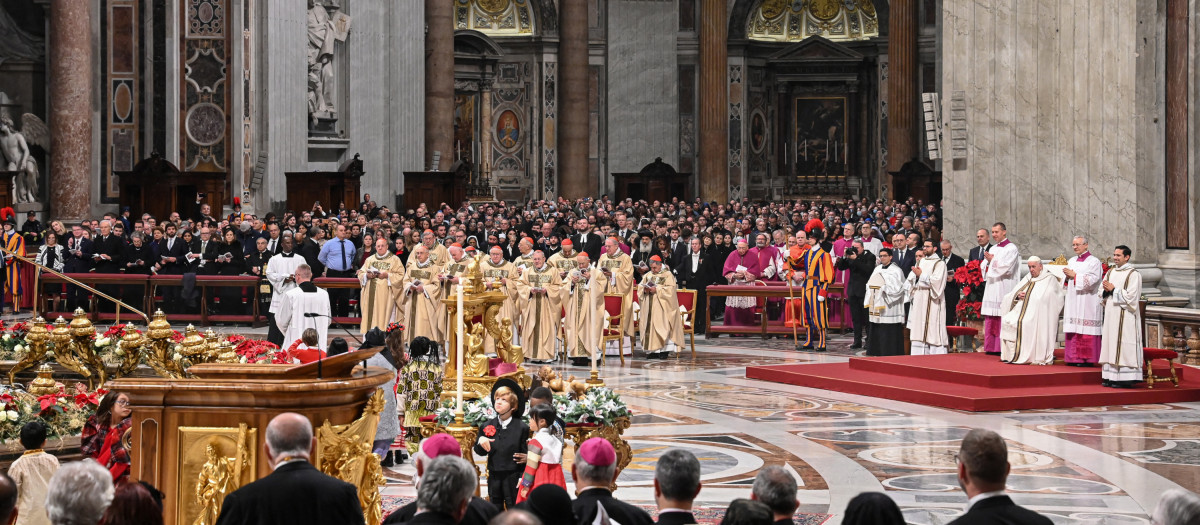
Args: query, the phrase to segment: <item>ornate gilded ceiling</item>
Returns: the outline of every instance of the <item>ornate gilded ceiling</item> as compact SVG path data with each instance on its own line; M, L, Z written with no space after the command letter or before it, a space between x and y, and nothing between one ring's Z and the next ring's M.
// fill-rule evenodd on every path
M531 0L455 0L455 28L476 30L492 36L508 36L531 35L535 32L533 9L530 4Z
M751 40L786 42L794 42L818 35L833 41L864 40L879 35L879 23L872 0L762 0L758 7L752 11L748 20L747 35Z

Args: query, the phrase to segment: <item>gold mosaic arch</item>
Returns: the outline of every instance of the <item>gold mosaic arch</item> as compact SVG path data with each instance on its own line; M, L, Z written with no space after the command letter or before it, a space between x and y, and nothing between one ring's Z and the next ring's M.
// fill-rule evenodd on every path
M756 8L752 10L747 22L747 37L752 40L780 42L794 42L818 35L833 41L865 40L879 35L878 16L872 0L762 0Z
M533 35L535 31L535 19L531 0L455 0L455 30L467 29L479 31L490 36L512 36Z

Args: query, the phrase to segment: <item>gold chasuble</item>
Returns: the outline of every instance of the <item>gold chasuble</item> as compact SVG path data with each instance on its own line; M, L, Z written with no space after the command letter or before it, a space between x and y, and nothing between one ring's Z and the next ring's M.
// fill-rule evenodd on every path
M568 276L562 288L567 299L566 306L566 315L564 320L565 346L569 356L573 358L583 357L591 359L600 341L601 326L604 321L604 277L598 268L576 268L568 271Z
M633 273L633 265L629 256L618 250L617 255L613 256L606 253L600 257L597 264L601 270L608 269L611 273L611 278L605 276L601 277L604 287L603 294L615 294L623 296L622 309L623 318L626 322L625 336L630 337L634 336L634 330L632 314L632 292L634 284Z
M527 359L538 361L552 360L555 355L555 344L562 315L560 296L562 284L556 269L544 263L540 269L532 267L528 268L516 282L518 297L518 307L521 313L520 333L522 346Z
M501 263L493 263L490 258L480 265L484 284L490 289L494 288L503 292L508 296L503 302L496 318L498 324L504 319L511 320L515 329L520 321L515 305L516 301L516 268L511 262L501 259ZM490 355L496 355L495 340L490 330L485 330L484 348L486 353Z
M378 254L374 254L367 259L357 273L362 289L360 301L362 314L360 332L364 334L374 327L385 331L388 324L394 320L397 307L397 300L405 274L405 269L399 258L395 254L388 253L381 259Z
M432 256L423 263L418 262L415 254L409 260L400 292L401 308L401 320L405 324L404 341L408 345L416 336L424 336L435 342L442 341L438 319L444 315L445 309L440 303L441 292L437 274L439 267L435 266Z
M680 314L677 293L677 285L674 275L664 267L659 272L646 274L639 285L639 302L641 306L640 320L642 348L646 353L653 353L668 350L668 342L674 342L676 349L684 343L682 319Z

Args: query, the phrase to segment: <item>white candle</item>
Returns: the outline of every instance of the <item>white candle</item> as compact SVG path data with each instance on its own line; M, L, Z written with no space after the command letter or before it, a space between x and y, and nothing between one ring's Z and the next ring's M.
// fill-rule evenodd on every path
M456 314L457 318L456 356L457 384L457 412L462 414L463 408L463 377L464 373L463 366L463 338L465 334L463 327L464 320L463 307L463 291L461 287L457 287L457 310Z

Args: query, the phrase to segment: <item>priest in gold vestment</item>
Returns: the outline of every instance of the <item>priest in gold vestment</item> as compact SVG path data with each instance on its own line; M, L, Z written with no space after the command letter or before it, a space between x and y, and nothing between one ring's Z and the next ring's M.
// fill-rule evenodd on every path
M641 327L641 344L649 359L665 359L683 344L683 328L677 294L677 283L671 271L665 270L660 255L653 255L650 259L650 272L644 275L639 286L639 300L641 307L641 315L639 323Z
M523 272L516 282L518 298L517 304L521 317L519 326L525 358L535 363L549 363L555 358L555 346L562 317L560 298L560 291L562 284L556 269L547 265L544 254L540 251L536 251L531 255L532 265Z
M405 276L404 266L396 255L389 252L387 239L381 237L375 241L375 252L365 260L363 265L358 271L358 278L362 286L361 299L362 316L360 330L364 334L373 328L385 329L395 316L400 286Z
M507 297L503 302L497 315L497 324L503 319L510 319L515 326L520 321L516 307L516 275L515 266L510 262L504 259L502 247L492 246L489 251L489 256L480 266L484 285L489 289L493 289L503 292ZM490 355L496 355L495 339L490 331L485 331L484 349ZM516 341L509 341L510 345Z
M575 259L578 253L574 248L573 243L570 239L564 239L561 245L561 251L553 254L547 260L547 264L555 268L559 271L559 278L563 281L562 294L561 300L565 303L570 293L570 288L567 284L568 273L577 267Z
M444 315L445 307L440 303L441 295L437 274L439 267L435 265L428 249L423 243L415 246L405 271L405 277L401 286L400 298L402 310L400 318L405 325L404 340L407 346L416 336L424 336L433 341L442 341L438 319Z
M634 331L632 314L633 310L632 292L634 283L632 259L620 249L620 241L615 237L611 237L605 241L605 253L600 256L597 265L603 275L603 294L614 294L623 296L622 309L622 318L626 324L624 336L626 340L622 347L627 355L632 354L632 338ZM617 355L617 343L612 343L605 350L605 355Z
M575 366L588 365L593 358L600 359L597 350L601 336L601 327L604 320L604 275L597 269L592 267L590 259L586 253L578 253L572 262L574 267L569 270L563 285L567 297L564 322L564 348Z
M441 264L438 273L438 278L443 298L455 299L459 281L458 277L466 268L471 261L466 256L461 244L455 242L447 249L448 259ZM438 330L445 340L441 341L444 345L449 339L449 327L454 325L450 318L448 309L438 317Z

